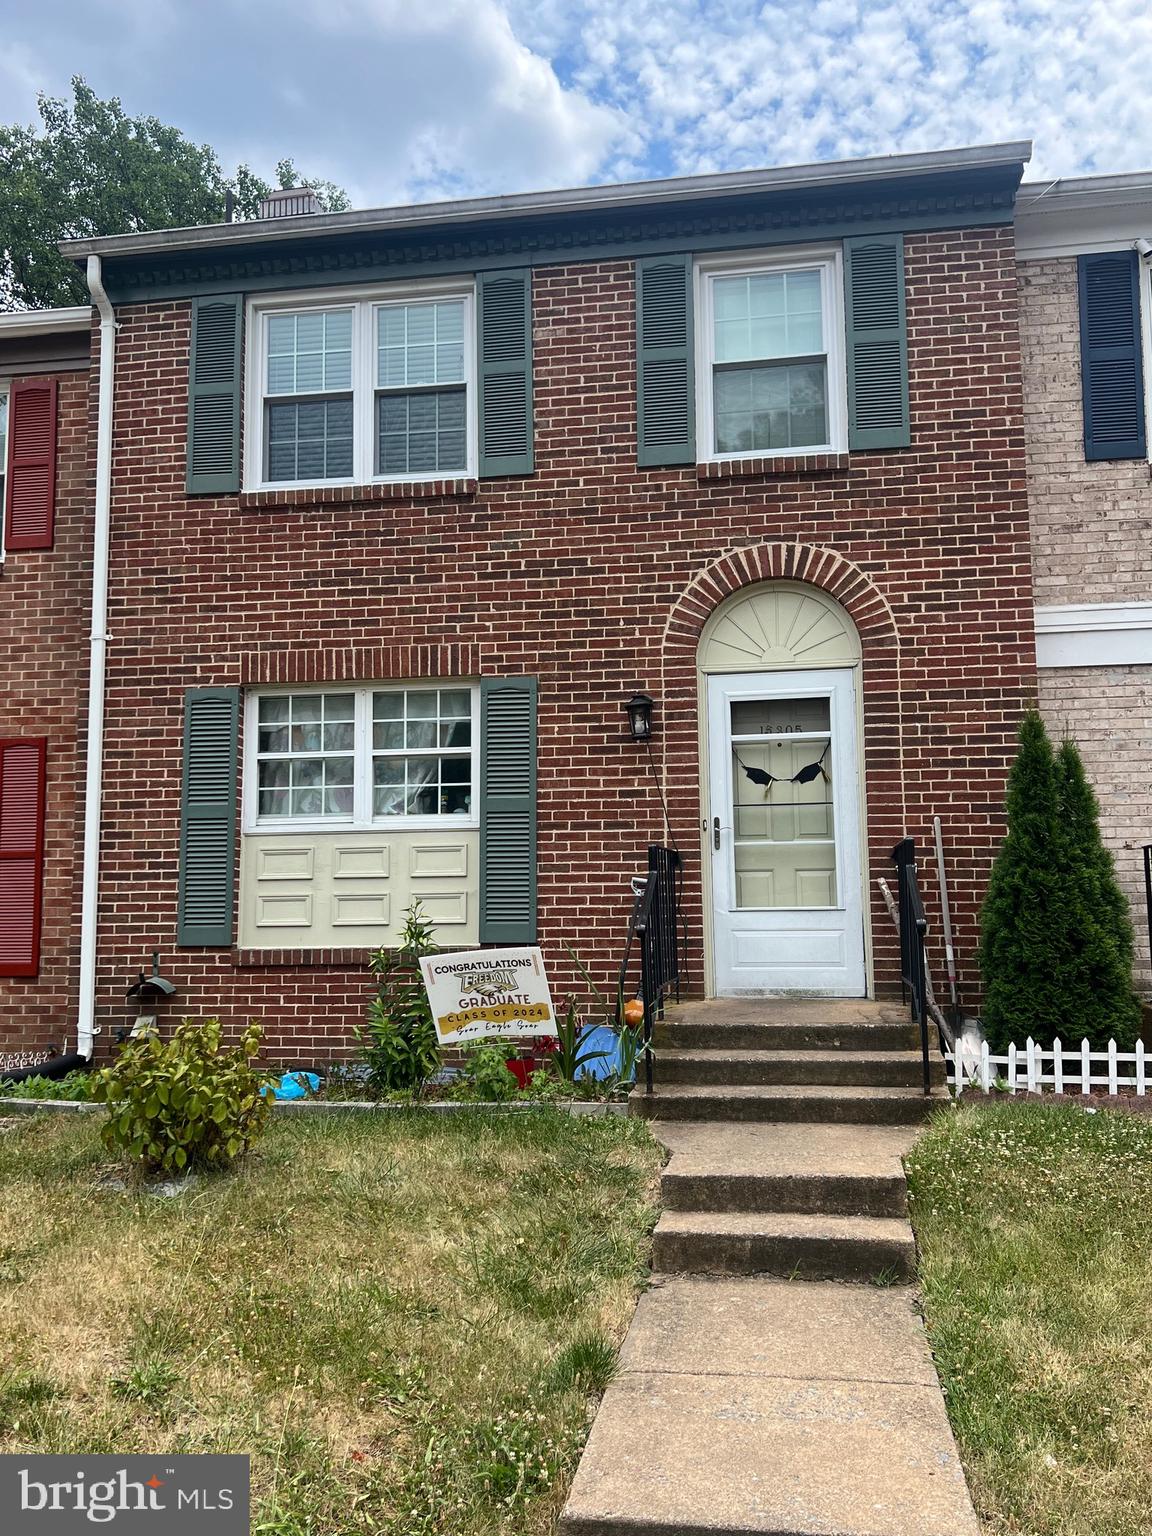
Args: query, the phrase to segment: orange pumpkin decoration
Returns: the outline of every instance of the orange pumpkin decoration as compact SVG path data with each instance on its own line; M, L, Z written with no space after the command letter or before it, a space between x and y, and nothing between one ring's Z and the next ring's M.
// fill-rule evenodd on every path
M641 999L632 999L625 1002L623 1009L623 1022L629 1027L634 1028L644 1023L644 1005Z

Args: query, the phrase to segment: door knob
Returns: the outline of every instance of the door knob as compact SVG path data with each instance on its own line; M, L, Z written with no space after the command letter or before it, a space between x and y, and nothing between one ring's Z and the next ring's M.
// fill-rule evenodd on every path
M721 846L721 833L720 818L717 816L713 818L713 844L715 850L719 850Z

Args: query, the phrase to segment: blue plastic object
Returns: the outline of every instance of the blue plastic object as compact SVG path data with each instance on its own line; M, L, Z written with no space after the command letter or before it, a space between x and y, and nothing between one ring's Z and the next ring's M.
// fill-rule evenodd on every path
M290 1072L283 1075L280 1081L273 1089L273 1097L278 1100L299 1100L317 1092L320 1086L320 1079L317 1074L310 1072Z
M593 1051L601 1051L607 1053L601 1057L586 1062L577 1069L577 1077L587 1076L603 1080L619 1069L619 1037L616 1031L606 1024L583 1030L579 1037L581 1047Z

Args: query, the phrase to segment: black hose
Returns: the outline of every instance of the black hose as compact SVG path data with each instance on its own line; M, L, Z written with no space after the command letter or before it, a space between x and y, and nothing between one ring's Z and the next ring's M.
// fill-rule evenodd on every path
M13 1084L39 1077L50 1079L60 1079L73 1072L90 1070L92 1060L76 1052L68 1052L32 1066L5 1070L0 1068L0 1089L6 1084Z

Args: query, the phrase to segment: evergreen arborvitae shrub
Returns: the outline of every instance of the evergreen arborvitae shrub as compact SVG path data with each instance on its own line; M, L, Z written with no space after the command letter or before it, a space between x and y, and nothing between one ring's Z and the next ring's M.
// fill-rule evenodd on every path
M1008 835L995 862L981 916L980 963L985 989L984 1028L993 1051L1002 1054L1012 1042L1022 1046L1029 1037L1047 1047L1057 1035L1065 1044L1087 1038L1095 1049L1115 1038L1122 1049L1131 1046L1139 1025L1139 1008L1131 985L1132 927L1126 903L1099 834L1097 805L1074 743L1066 742L1055 755L1039 714L1030 711L1020 727L1020 749L1009 776L1007 798Z
M1098 803L1086 776L1079 750L1074 741L1064 740L1057 755L1066 850L1066 908L1069 925L1069 991L1076 1004L1066 1017L1064 1038L1078 1043L1083 1037L1099 1048L1114 1037L1122 1050L1132 1048L1140 1026L1140 1008L1131 982L1134 939L1129 905L1117 881L1112 857L1100 836Z
M979 961L985 989L983 1024L993 1052L1001 1054L1012 1040L1022 1044L1027 1037L1046 1041L1062 1031L1065 1016L1066 926L1062 919L1061 841L1059 780L1052 748L1039 713L1030 712L1020 725L1018 754L1009 773L1006 804L1008 834L994 864L982 912Z

